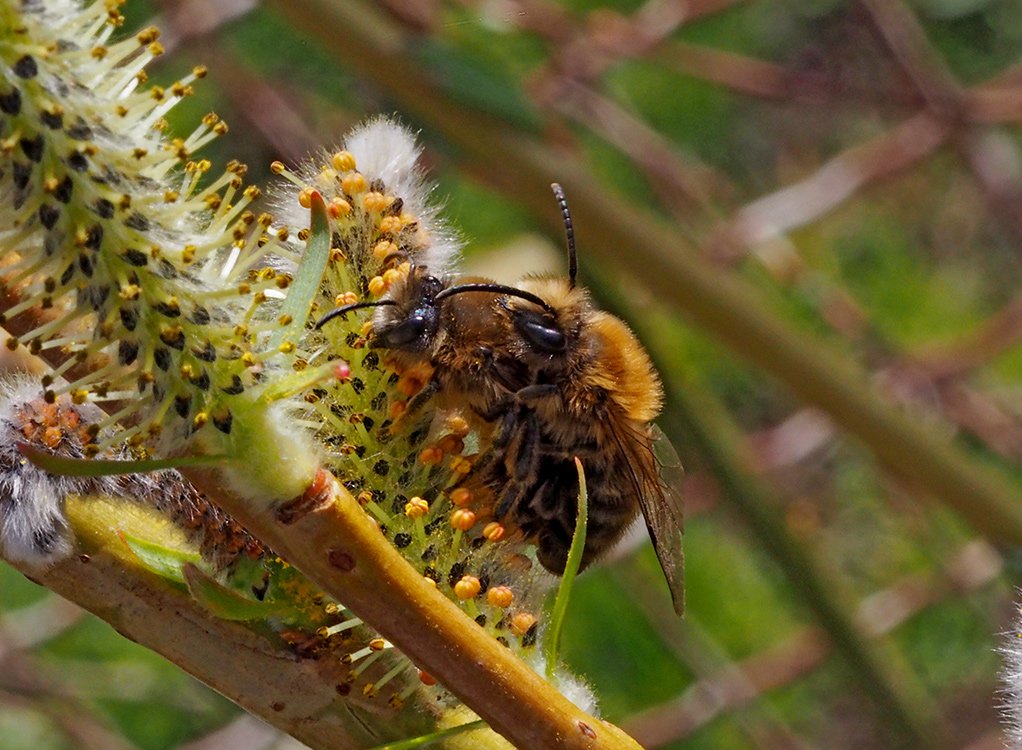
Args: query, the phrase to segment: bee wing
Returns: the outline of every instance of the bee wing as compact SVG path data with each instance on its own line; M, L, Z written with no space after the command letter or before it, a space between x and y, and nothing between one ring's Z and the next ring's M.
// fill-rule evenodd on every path
M635 457L631 464L633 468L633 480L637 484L639 504L655 551L671 592L674 608L679 617L684 611L684 558L682 546L682 536L684 520L681 484L683 470L676 452L665 434L656 425L648 425L645 439L633 441L635 445L650 451L650 455Z

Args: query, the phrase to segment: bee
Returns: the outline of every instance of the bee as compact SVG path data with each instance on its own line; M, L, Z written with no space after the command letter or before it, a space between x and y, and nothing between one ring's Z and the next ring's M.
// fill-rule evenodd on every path
M475 465L471 480L493 493L495 517L508 517L536 544L538 561L552 573L563 574L576 523L578 480L574 457L582 459L588 490L588 528L580 570L585 568L614 545L641 511L679 615L684 611L681 488L663 479L662 472L679 468L671 446L652 423L662 408L663 389L648 355L624 321L594 307L586 290L576 283L578 268L573 225L562 188L552 185L564 222L569 261L569 276L528 276L515 287L483 279L462 279L458 284L432 276L423 268L416 268L383 299L335 308L316 325L363 307L377 307L369 345L389 350L399 366L431 366L433 377L408 407L413 410L435 395L441 408L460 408L479 416L492 447Z

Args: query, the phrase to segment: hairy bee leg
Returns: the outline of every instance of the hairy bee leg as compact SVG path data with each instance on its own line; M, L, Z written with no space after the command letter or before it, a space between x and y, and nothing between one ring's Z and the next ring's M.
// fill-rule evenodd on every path
M514 437L519 419L516 409L507 409L504 415L500 425L492 442L493 447L504 451L510 444Z
M441 384L439 378L434 374L418 393L408 402L405 414L410 416L416 413L432 398L441 390Z
M500 496L500 499L494 510L494 516L499 519L505 517L512 507L516 507L525 499L528 489L528 485L523 483L513 482L507 486Z
M526 386L517 391L514 395L515 400L524 405L540 400L560 394L561 388L555 384L533 384L535 385Z
M537 415L530 411L522 415L518 421L522 425L515 464L515 473L514 478L517 483L532 484L527 481L530 477L534 477L538 469L541 456L540 445L541 432Z

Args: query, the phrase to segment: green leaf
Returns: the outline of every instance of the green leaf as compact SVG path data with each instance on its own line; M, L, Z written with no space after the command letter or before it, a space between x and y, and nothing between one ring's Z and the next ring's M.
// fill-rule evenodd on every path
M265 619L279 612L281 608L276 605L246 597L222 585L194 564L188 563L183 566L183 576L193 598L214 615L221 619L235 621Z
M281 317L290 316L290 323L275 330L270 340L270 349L276 349L286 341L297 342L305 328L313 300L317 294L329 259L331 236L329 221L322 195L314 191L311 196L311 209L310 232L302 259L280 311Z
M575 528L563 575L554 604L545 646L546 669L547 679L552 681L557 664L560 636L573 584L581 564L585 546L588 518L588 500L585 476L581 459L575 457L579 483L578 506Z
M76 458L57 455L37 448L26 443L18 443L17 447L20 453L33 464L52 474L67 476L94 477L140 473L189 467L216 465L224 462L227 457L219 455L184 456L161 459L133 460L119 460Z
M145 569L165 579L179 583L187 583L183 571L184 567L201 561L201 556L195 552L187 552L162 545L127 534L122 531L118 534Z
M427 747L447 738L469 731L484 728L488 725L482 720L477 720L462 725L420 736L396 742L378 746L370 750L412 750Z

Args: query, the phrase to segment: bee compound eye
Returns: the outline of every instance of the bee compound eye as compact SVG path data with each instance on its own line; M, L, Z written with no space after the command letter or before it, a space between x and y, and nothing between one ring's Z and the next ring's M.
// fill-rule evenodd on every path
M405 348L419 340L427 332L428 324L426 317L416 315L403 320L381 334L378 339L385 348Z
M564 351L566 344L565 335L557 328L543 322L532 320L523 320L519 327L522 334L534 347L543 351L554 353Z

